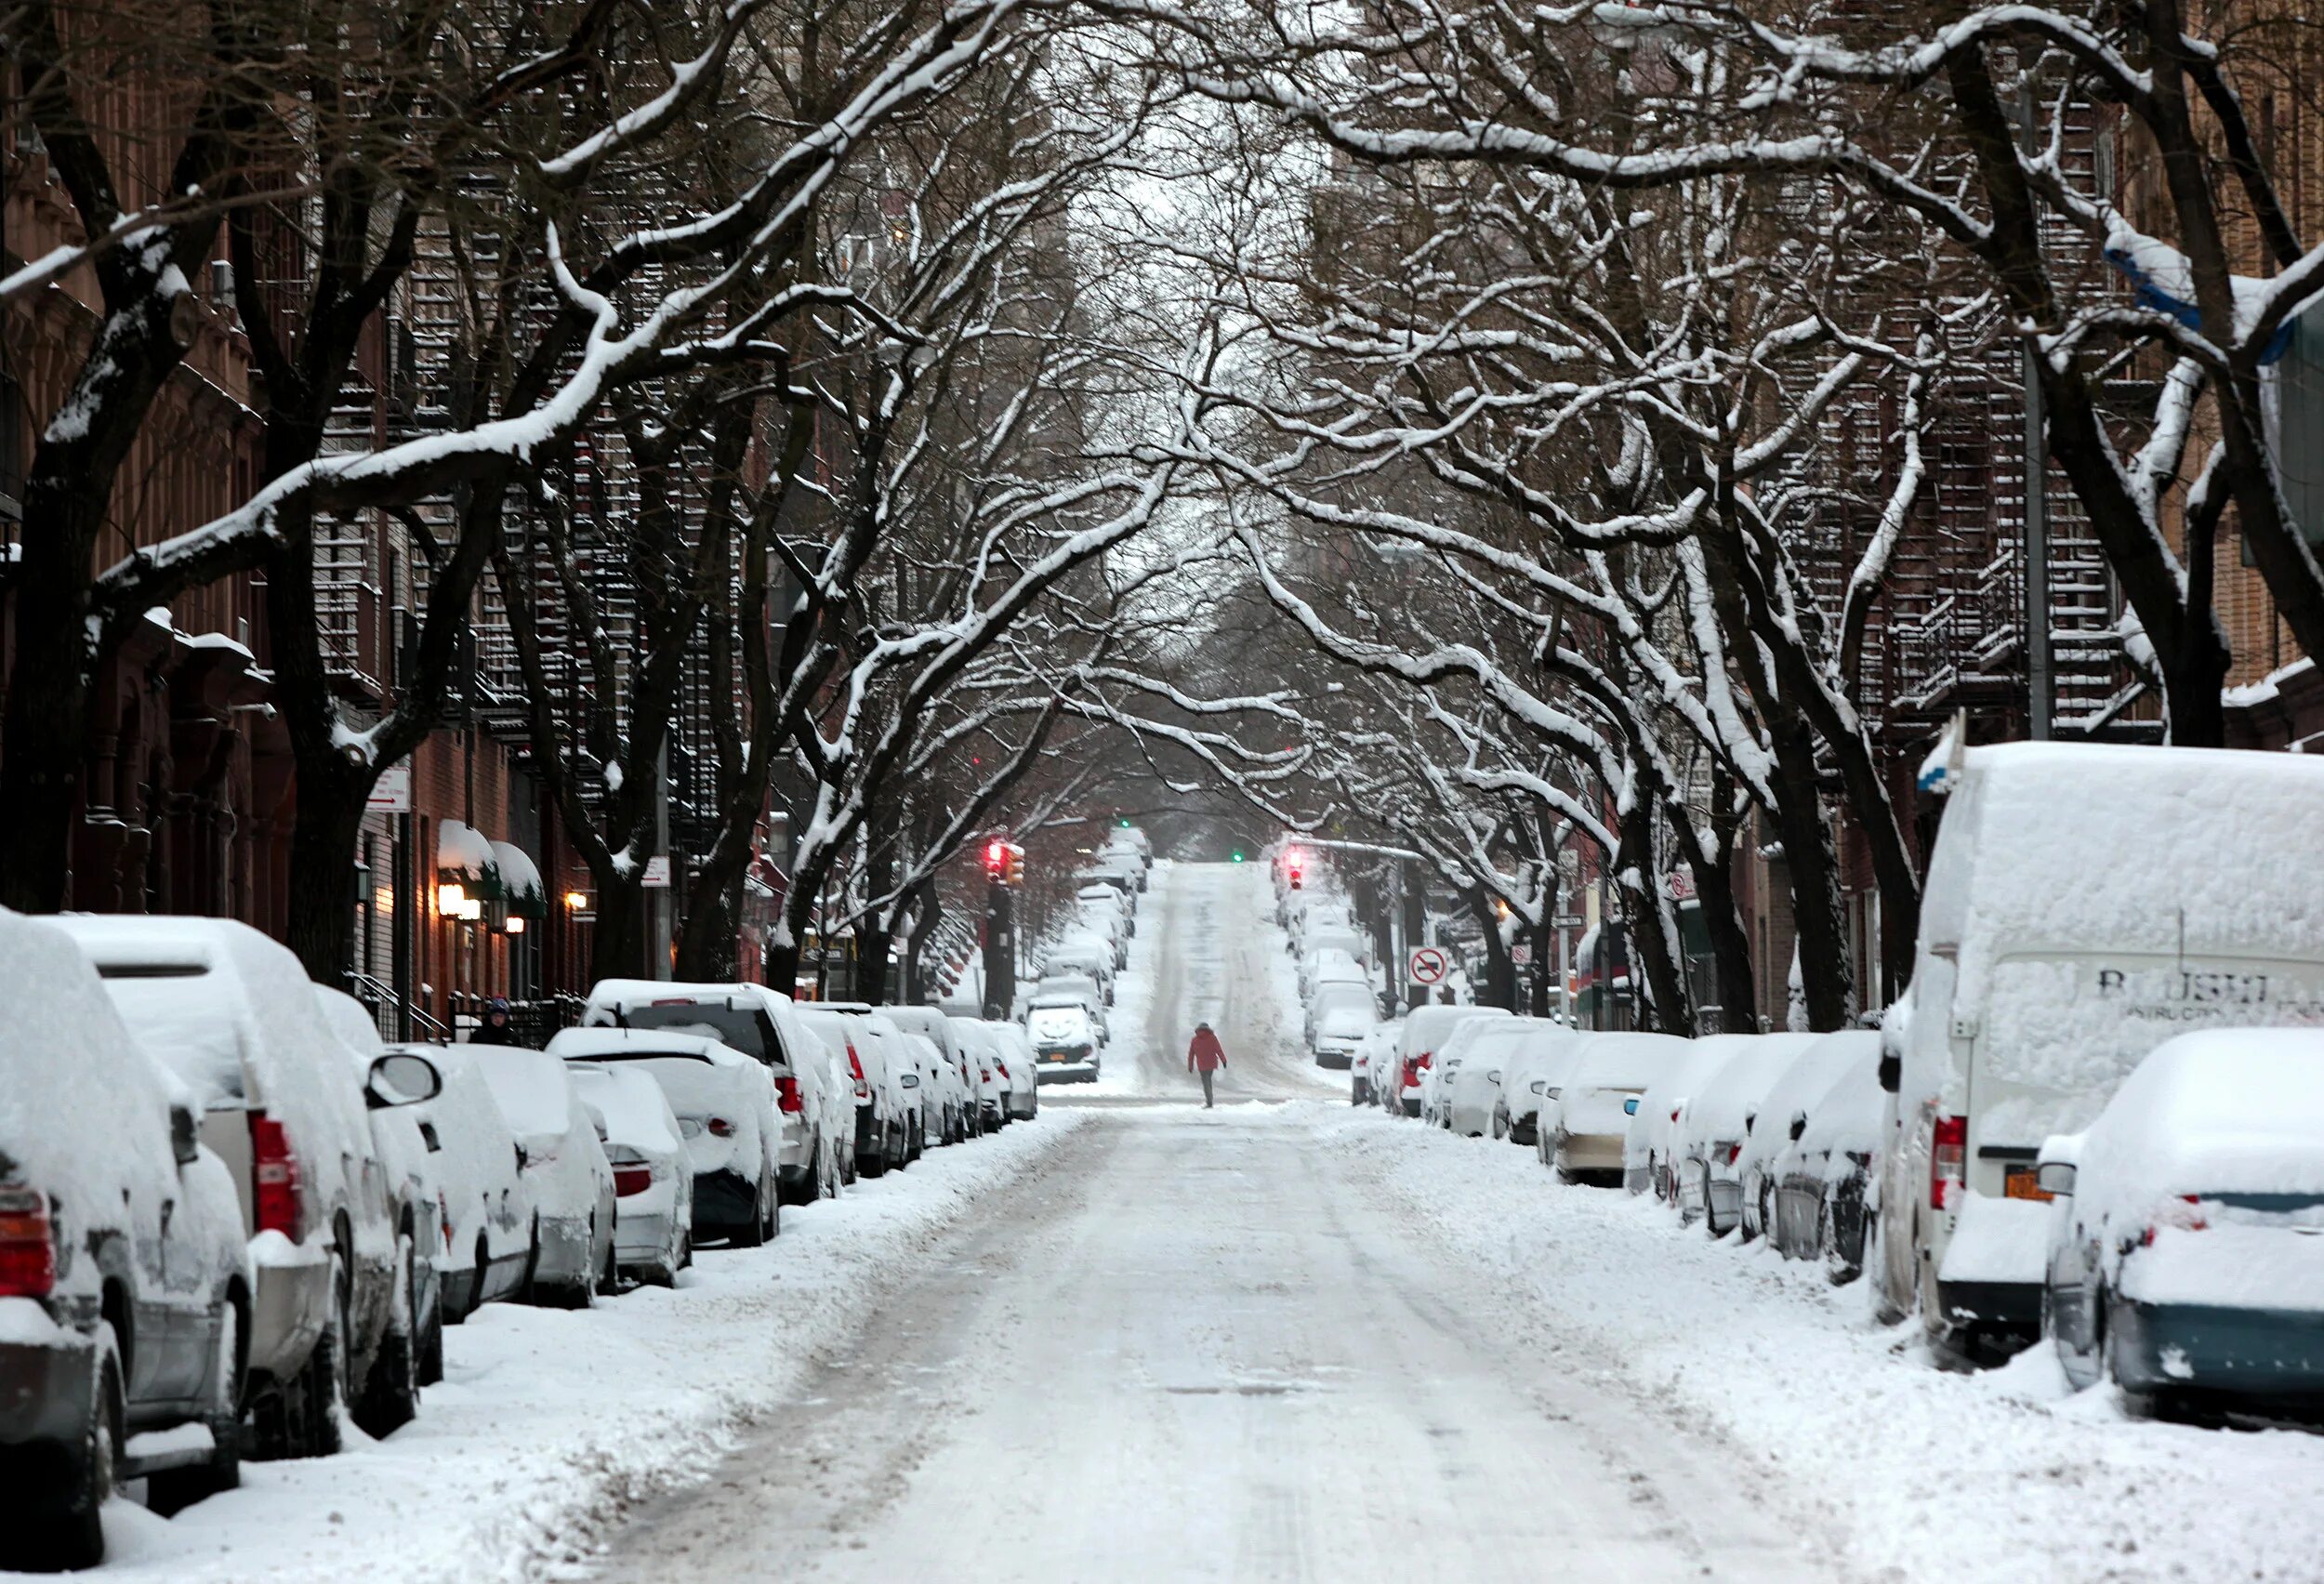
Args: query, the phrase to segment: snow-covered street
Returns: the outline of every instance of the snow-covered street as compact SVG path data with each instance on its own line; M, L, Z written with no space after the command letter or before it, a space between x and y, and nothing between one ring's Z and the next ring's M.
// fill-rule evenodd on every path
M1263 874L1248 867L1160 863L1116 1005L1113 1056L1099 1085L1045 1089L1039 1119L790 1216L771 1247L708 1251L674 1292L633 1291L581 1314L495 1306L450 1335L449 1375L413 1425L333 1459L249 1465L242 1487L165 1522L125 1499L107 1509L112 1576L140 1580L765 1579L1473 1579L1495 1578L2006 1580L2313 1579L2324 1576L2324 1438L2299 1431L2219 1432L2131 1419L2111 1389L2069 1394L2046 1347L1988 1375L1949 1373L1813 1267L1684 1228L1646 1198L1555 1183L1529 1147L1460 1137L1346 1105L1344 1076L1310 1066ZM1217 1026L1230 1053L1219 1110L1204 1113L1182 1052L1197 1019Z

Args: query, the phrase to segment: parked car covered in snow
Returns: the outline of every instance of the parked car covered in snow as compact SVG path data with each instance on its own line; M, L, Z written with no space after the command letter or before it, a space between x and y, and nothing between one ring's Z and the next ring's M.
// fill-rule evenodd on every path
M1075 929L1042 954L1042 975L1084 974L1101 985L1103 1004L1110 1008L1116 999L1116 954L1109 940L1087 929Z
M1538 1147L1544 1160L1565 1181L1601 1186L1622 1185L1628 1128L1654 1075L1684 1057L1690 1042L1669 1035L1613 1031L1588 1036L1578 1054L1559 1102L1553 1129L1543 1132Z
M1087 1010L1101 1045L1110 1039L1110 1026L1105 1013L1103 993L1095 980L1081 974L1045 974L1034 988L1029 1005L1070 999L1079 1003Z
M901 1093L891 1071L888 1045L869 1024L877 1010L865 1003L812 1003L797 1007L801 1023L840 1054L848 1068L853 1094L853 1151L857 1172L875 1179L884 1174L891 1161L901 1161L905 1142Z
M286 947L232 920L169 916L67 915L54 920L86 954L133 1035L189 1088L202 1109L201 1140L225 1163L242 1203L255 1282L246 1347L251 1452L259 1457L321 1456L338 1450L339 1437L331 1405L354 1401L394 1323L400 1280L397 1229L366 1115L368 1104L418 1098L376 1083L366 1089L343 1045L325 1022L305 971Z
M1038 1114L1038 1078L1034 1049L1023 1030L1012 1023L990 1022L981 1024L993 1036L1004 1063L1008 1087L1007 1103L1012 1120L1031 1120Z
M1561 1097L1565 1078L1579 1050L1581 1036L1555 1020L1529 1017L1512 1018L1509 1024L1490 1023L1479 1040L1479 1049L1501 1066L1503 1074L1491 1136L1528 1146L1536 1144L1538 1125L1545 1107L1554 1107Z
M985 1130L998 1130L1012 1119L1010 1052L992 1031L1003 1025L986 1024L978 1020L956 1017L951 1020L978 1076L978 1094Z
M465 1046L397 1046L390 1049L421 1050L437 1068L442 1086L439 1094L410 1108L437 1145L442 1301L447 1324L459 1324L486 1303L520 1298L531 1265L535 1237L535 1211L530 1186L524 1181L515 1135Z
M2039 1330L2049 1215L2034 1176L2042 1140L2089 1127L2128 1073L2166 1036L2199 1027L2324 1023L2324 908L2316 905L2324 863L2324 759L2308 755L2061 743L1960 747L1955 741L1931 758L1923 781L1948 790L1925 887L1910 989L1884 1018L1882 1073L1892 1096L1882 1144L1876 1275L1880 1311L1893 1318L1917 1312L1933 1344L1955 1349L2023 1343ZM2235 834L2190 863L2180 851L2193 809L2208 827Z
M1317 1065L1327 1068L1346 1068L1351 1063L1357 1046L1377 1022L1377 1002L1368 985L1352 982L1327 982L1319 985L1307 1002L1307 1042Z
M1862 1274L1876 1153L1882 1139L1885 1101L1872 1060L1848 1063L1827 1091L1809 1105L1801 1131L1776 1161L1773 1234L1777 1249L1789 1259L1823 1260L1835 1284L1852 1281ZM1832 1036L1861 1040L1868 1047L1877 1036Z
M612 1287L614 1220L617 1210L613 1171L595 1125L558 1055L518 1047L470 1045L469 1052L516 1137L536 1212L536 1240L527 1296L534 1301L572 1308L588 1307L596 1292Z
M1084 1004L1076 997L1046 998L1037 995L1028 1002L1024 1030L1036 1055L1039 1083L1095 1081L1101 1070L1100 1036Z
M370 1107L367 1115L375 1149L386 1176L397 1233L403 1295L366 1378L360 1383L351 1410L363 1432L378 1437L411 1420L417 1411L419 1387L441 1379L443 1325L441 1282L442 1180L436 1155L439 1152L413 1104ZM325 1022L345 1045L358 1082L367 1082L374 1064L388 1053L370 1011L346 993L317 985L312 989ZM418 1101L441 1094L442 1078L430 1058L416 1050L403 1050L403 1075Z
M780 1234L780 1196L776 1186L780 1146L773 1080L763 1063L706 1036L672 1030L585 1027L561 1031L549 1041L547 1053L564 1062L633 1064L659 1085L678 1122L693 1177L691 1237L696 1241L723 1239L738 1247L754 1247Z
M1778 1164L1803 1132L1810 1112L1852 1064L1876 1076L1878 1036L1874 1031L1840 1031L1816 1037L1794 1058L1767 1091L1759 1108L1761 1120L1752 1127L1735 1167L1742 1189L1740 1226L1747 1241L1773 1231Z
M1690 1098L1700 1093L1724 1065L1740 1053L1756 1036L1717 1035L1691 1039L1681 1058L1650 1076L1639 1104L1631 1116L1625 1141L1624 1185L1633 1195L1652 1191L1657 1199L1674 1206L1678 1203L1677 1129Z
M1755 1129L1764 1100L1790 1065L1821 1037L1809 1032L1753 1036L1685 1105L1674 1128L1674 1150L1680 1180L1679 1210L1684 1223L1702 1219L1710 1236L1722 1236L1738 1226L1742 1208L1741 1155Z
M796 1061L794 1051L818 1055L825 1049L799 1023L791 998L759 984L609 979L595 985L582 1019L583 1026L614 1026L689 1034L716 1041L761 1063L773 1084L778 1125L777 1189L783 1202L808 1203L819 1197L838 1142L828 1134L833 1115L841 1115L852 1130L852 1112L831 1106L821 1090L829 1070L825 1063Z
M2042 1188L2055 1195L2046 1252L2044 1322L2069 1379L2083 1387L2106 1379L2168 1409L2237 1405L2312 1412L2324 1407L2324 1029L2212 1029L2170 1039L2133 1070L2085 1132L2045 1140L2038 1170Z
M898 1026L892 1039L906 1071L900 1081L908 1092L913 1114L909 1128L912 1136L905 1162L918 1158L929 1148L944 1146L951 1142L952 1118L944 1057L936 1043L921 1035Z
M1469 1006L1430 1006L1412 1010L1404 1020L1393 1071L1386 1076L1389 1085L1381 1089L1382 1075L1374 1074L1375 1088L1381 1089L1383 1106L1415 1117L1421 1115L1424 1080L1439 1050L1464 1023L1473 1019L1510 1016L1504 1009Z
M613 1172L616 1209L614 1234L614 1259L617 1273L657 1287L674 1287L676 1273L691 1264L693 1174L678 1119L658 1082L645 1072L627 1063L568 1063L567 1076L596 1123Z
M242 1213L225 1164L199 1142L194 1098L135 1040L73 940L48 924L0 909L0 1465L6 1466L7 1523L0 1527L0 1569L93 1567L104 1555L99 1510L119 1480L146 1477L150 1503L165 1511L238 1483L243 1352L254 1295Z
M943 1065L941 1092L944 1097L954 1122L949 1142L964 1140L983 1132L978 1073L965 1047L957 1024L940 1009L925 1006L890 1006L881 1010L903 1030L919 1035L937 1048ZM1094 982L1084 979L1079 982L1086 994L1096 996Z
M1387 1072L1393 1065L1402 1036L1402 1024L1400 1021L1373 1025L1359 1040L1351 1055L1351 1105L1362 1106L1377 1103L1373 1079L1374 1071Z

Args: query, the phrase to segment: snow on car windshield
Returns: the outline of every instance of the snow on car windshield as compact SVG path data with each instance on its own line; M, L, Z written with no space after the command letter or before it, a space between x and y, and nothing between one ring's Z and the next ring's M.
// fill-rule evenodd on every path
M1053 1041L1086 1040L1090 1030L1086 1014L1079 1006L1063 1007L1036 1007L1028 1020L1029 1033L1037 1040Z

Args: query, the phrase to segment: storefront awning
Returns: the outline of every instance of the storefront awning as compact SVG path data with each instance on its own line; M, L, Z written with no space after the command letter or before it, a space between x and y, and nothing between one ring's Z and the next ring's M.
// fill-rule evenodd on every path
M437 877L440 882L460 885L470 898L494 901L502 895L503 879L493 842L465 822L445 819L438 824L436 848Z
M489 843L502 883L509 914L540 921L548 917L548 895L539 868L530 855L512 843L494 839Z

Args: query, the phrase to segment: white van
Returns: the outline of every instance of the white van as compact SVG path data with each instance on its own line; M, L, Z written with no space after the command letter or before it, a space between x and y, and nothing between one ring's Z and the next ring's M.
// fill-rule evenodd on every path
M2210 1024L2324 1023L2324 761L2311 756L2097 745L2016 744L1958 750L1922 775L1949 794L1922 904L1911 987L1884 1018L1880 1075L1888 1098L1882 1139L1877 1253L1869 1256L1879 1310L1890 1320L1919 1311L1932 1341L1956 1350L2027 1341L2038 1335L2048 1222L2034 1170L2043 1139L2085 1129L2138 1061L2172 1034Z

